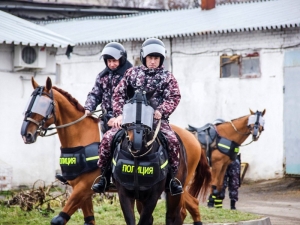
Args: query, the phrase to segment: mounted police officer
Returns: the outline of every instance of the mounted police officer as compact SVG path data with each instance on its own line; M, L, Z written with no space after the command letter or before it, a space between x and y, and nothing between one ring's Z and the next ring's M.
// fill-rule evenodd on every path
M179 158L180 144L174 132L170 127L168 121L169 116L174 112L180 101L181 97L177 81L171 72L164 70L163 64L166 54L165 44L160 40L155 38L150 38L143 43L140 54L140 58L143 65L131 68L127 71L114 92L113 99L113 111L115 118L112 129L105 133L100 146L100 157L98 164L104 174L109 162L111 143L116 132L121 128L122 120L123 107L125 103L127 86L130 85L136 89L148 91L155 90L152 101L157 107L154 113L154 118L156 121L161 120L161 131L167 139L168 145L168 151L171 168L171 177L169 185L170 191L172 195L181 194L183 191L182 185L179 180L175 179L175 176L178 170L179 164ZM103 173L98 184L93 185L93 190L97 192L104 192L107 182Z
M101 128L102 134L109 130L112 125L114 120L112 109L112 98L113 92L116 87L120 81L123 77L126 70L132 67L132 65L127 59L127 53L123 45L117 42L111 42L106 45L102 50L100 59L103 58L106 66L104 70L99 73L96 78L95 83L92 89L88 94L87 99L84 106L86 115L90 115L90 113L96 109L100 103L102 108L106 112L105 116L101 120ZM67 182L60 174L55 177L62 182L67 184Z
M96 109L96 108L100 103L102 108L106 111L106 117L103 122L104 128L102 126L102 132L104 133L108 130L112 123L114 119L112 109L112 98L113 92L116 87L122 78L126 70L132 67L132 65L127 59L127 53L123 45L119 43L115 42L111 42L105 46L100 56L103 57L106 67L104 70L97 75L95 83L92 89L89 93L86 100L84 108L86 109L86 114L89 114Z

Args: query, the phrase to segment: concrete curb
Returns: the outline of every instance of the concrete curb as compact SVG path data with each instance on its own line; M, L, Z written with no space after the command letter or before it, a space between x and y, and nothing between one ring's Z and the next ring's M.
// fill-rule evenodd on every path
M205 223L202 225L272 225L269 217L264 217L266 218L256 219L258 220L243 221L231 223L211 223L207 224Z

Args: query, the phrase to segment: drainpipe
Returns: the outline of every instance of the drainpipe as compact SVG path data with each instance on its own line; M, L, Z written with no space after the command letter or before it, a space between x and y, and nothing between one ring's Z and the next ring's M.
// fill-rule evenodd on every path
M215 0L201 0L201 6L202 10L209 10L215 8Z

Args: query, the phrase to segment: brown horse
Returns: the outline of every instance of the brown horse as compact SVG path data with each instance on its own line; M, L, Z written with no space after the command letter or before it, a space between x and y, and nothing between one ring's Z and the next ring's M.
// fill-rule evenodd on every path
M201 128L197 128L189 126L188 130L195 133L203 148L207 148L207 155L210 160L212 177L212 181L211 194L208 201L208 206L211 207L221 205L223 198L220 194L222 189L224 177L227 167L235 158L237 155L239 146L247 139L249 135L252 135L252 141L257 141L261 133L264 129L264 119L263 117L266 111L265 109L261 112L257 111L255 113L250 109L250 115L243 116L225 123L223 120L218 120L213 124L208 124Z
M32 85L34 89L25 116L21 130L21 134L23 139L26 144L30 144L35 142L38 135L44 137L51 124L55 124L61 144L61 153L60 163L63 169L63 175L68 177L68 183L72 186L73 191L66 204L58 216L54 217L51 222L52 225L62 225L66 224L72 215L78 208L82 209L84 215L85 225L94 225L95 221L92 202L92 196L94 193L90 188L101 173L97 166L97 156L91 154L98 151L97 147L100 141L100 134L97 121L91 117L84 118L84 108L68 93L56 87L52 87L51 79L47 77L46 86L39 86L32 77ZM211 180L210 170L205 157L205 154L196 138L189 132L184 129L175 126L171 126L181 138L186 149L187 158L188 172L184 186L185 191L180 197L179 205L181 209L181 221L174 221L177 205L169 204L167 210L167 220L172 224L182 224L186 214L186 209L190 212L194 220L194 224L201 225L201 219L198 204L198 195L201 194L204 199ZM81 162L73 168L77 168L75 172L66 165L77 162ZM168 195L167 198L172 203L173 196Z

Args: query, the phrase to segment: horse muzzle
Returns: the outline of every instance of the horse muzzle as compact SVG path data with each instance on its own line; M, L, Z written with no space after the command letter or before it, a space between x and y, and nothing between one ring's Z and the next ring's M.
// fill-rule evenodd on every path
M35 142L37 137L37 132L35 131L34 133L30 132L27 131L29 123L29 121L24 121L22 125L21 131L21 135L23 140L25 144L30 144Z

